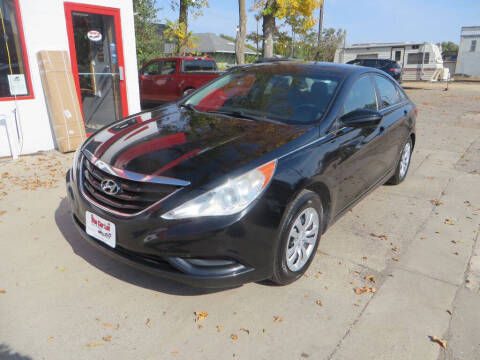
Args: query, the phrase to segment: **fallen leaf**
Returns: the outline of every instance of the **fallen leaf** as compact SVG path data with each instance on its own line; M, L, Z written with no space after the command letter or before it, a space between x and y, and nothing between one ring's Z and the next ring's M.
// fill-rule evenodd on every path
M453 240L451 240L451 243L456 244L457 244L457 241Z
M101 338L103 339L103 340L107 342L110 342L112 338L111 336L106 336Z
M301 353L301 357L304 358L308 358L309 356L309 355L305 353Z
M323 306L323 304L321 300L317 300L315 303L319 306Z
M0 210L0 216L6 213L8 212L4 210Z
M382 240L387 240L387 236L384 234L378 235L374 233L371 233L370 236L378 238Z
M450 225L454 225L453 221L450 219L446 218L444 222L444 224Z
M395 246L393 246L392 249L392 251L397 252L399 251L399 248Z
M103 345L106 343L103 341L99 341L97 342L91 343L86 345L87 348L91 348Z
M196 315L195 322L202 320L204 320L206 317L207 319L208 314L207 312L201 311L195 311L194 313L195 317Z
M0 294L6 294L6 290L4 289L0 289Z
M147 327L150 327L150 320L148 317L145 324Z
M354 288L354 292L358 295L360 295L364 293L368 293L369 292L374 293L376 292L376 288L374 287L368 287L366 286L362 288Z
M248 336L250 333L250 331L249 330L244 328L240 328L239 331L243 331L243 332L247 333Z
M179 353L179 351L172 351L173 356L174 355L178 355Z
M54 340L54 337L49 337L47 341L50 342Z
M452 315L452 312L450 310L446 310L446 312L450 315Z
M233 340L237 340L238 339L238 335L236 334L231 334L231 339Z
M458 252L454 252L454 254L458 256L460 254Z
M430 336L430 340L438 344L444 349L446 349L447 345L447 341L436 336Z
M433 205L438 206L440 206L442 204L438 199L434 199L430 201Z
M282 322L283 320L283 318L277 315L275 315L274 318L274 322Z
M397 258L392 258L393 261L397 262L400 260Z
M217 325L216 328L217 328L217 332L220 332L225 328L221 325Z
M102 326L107 327L111 327L113 326L109 323L102 323Z
M198 327L198 329L202 329L203 327L203 325L199 324Z
M375 276L371 275L367 275L366 277L365 275L365 280L369 281L373 283L377 282L376 281L376 280Z

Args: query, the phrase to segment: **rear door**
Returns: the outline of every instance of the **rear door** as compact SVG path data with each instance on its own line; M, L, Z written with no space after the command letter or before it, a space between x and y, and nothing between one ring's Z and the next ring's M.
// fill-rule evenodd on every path
M409 135L408 116L410 116L411 106L410 102L405 98L402 95L396 84L386 77L379 74L374 74L373 76L376 87L379 109L383 116L381 123L385 139L381 143L379 147L380 159L381 165L386 173L395 167L404 142Z

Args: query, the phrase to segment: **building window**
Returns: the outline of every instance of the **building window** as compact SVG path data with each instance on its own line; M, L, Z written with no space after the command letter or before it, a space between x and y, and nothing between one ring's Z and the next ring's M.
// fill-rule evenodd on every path
M475 52L476 50L477 40L472 40L471 43L470 52Z
M395 52L395 61L400 61L401 59L401 52L402 51L398 50L396 51Z
M0 96L0 100L9 100L16 96L19 98L31 98L32 94L31 83L29 75L28 61L26 55L23 35L23 31L19 9L18 0L0 0Z

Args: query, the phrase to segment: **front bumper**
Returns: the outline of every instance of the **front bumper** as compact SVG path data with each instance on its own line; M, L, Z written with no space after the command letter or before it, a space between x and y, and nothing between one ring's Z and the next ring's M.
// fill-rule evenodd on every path
M99 249L122 262L150 273L196 287L215 288L235 286L248 282L263 280L271 276L273 256L277 241L277 230L280 217L267 200L261 200L251 206L249 210L240 215L211 218L194 219L186 221L169 221L161 219L158 213L147 212L134 216L124 217L105 211L86 199L73 180L69 170L66 178L68 199L72 212L73 221L83 238ZM88 235L85 230L85 211L90 211L115 224L117 236L116 247L112 248ZM218 266L218 260L227 262Z

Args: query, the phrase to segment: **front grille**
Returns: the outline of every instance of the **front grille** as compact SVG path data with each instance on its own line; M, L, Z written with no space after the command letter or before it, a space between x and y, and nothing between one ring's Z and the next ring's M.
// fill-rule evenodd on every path
M134 181L114 176L96 167L84 156L81 166L82 180L83 191L96 202L102 206L113 211L128 214L134 214L140 212L172 193L180 187L171 185ZM107 194L101 190L101 181L108 179L113 180L120 186L120 190L116 195Z

